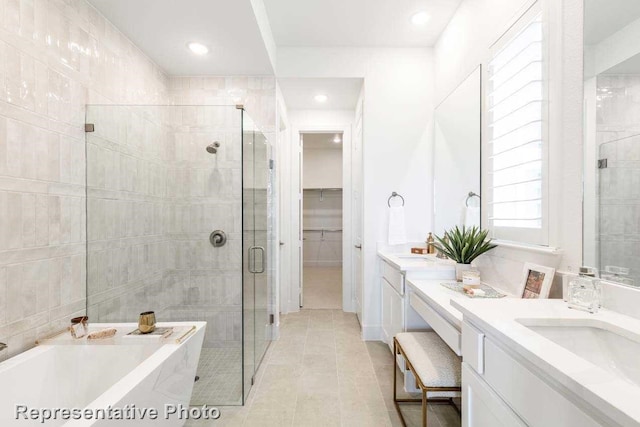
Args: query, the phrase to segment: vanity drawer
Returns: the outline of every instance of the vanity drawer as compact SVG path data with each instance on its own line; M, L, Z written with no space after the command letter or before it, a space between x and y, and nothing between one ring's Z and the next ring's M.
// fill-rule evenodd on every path
M484 343L485 352L484 365L484 379L530 427L547 427L552 425L567 427L597 427L611 424L597 422L586 413L589 409L579 407L528 369L490 339L485 338Z
M484 339L485 335L483 333L467 322L463 322L462 327L462 348L463 360L479 374L484 374Z
M404 282L405 278L401 271L393 267L385 261L382 261L382 276L400 295L404 295Z
M410 292L410 305L431 327L454 352L460 356L462 355L461 346L461 333L444 318L439 314L425 301L414 293Z

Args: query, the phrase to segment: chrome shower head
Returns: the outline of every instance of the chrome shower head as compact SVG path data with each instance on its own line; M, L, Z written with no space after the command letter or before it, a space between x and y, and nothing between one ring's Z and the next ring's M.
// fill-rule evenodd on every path
M220 147L220 143L217 141L214 142L206 147L206 150L208 153L215 154L217 153L217 148Z

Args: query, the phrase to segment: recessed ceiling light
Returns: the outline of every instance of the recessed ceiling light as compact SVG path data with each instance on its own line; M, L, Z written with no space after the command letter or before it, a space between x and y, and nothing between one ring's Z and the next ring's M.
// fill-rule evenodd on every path
M192 53L199 55L204 55L208 53L209 52L209 48L205 45L197 42L191 42L187 44L187 46Z
M319 103L323 103L327 101L328 99L327 95L321 94L319 94L314 97L315 101Z
M412 15L411 20L412 24L416 26L423 26L430 20L430 16L427 12L423 11L419 12L416 12L416 13Z
M333 140L333 142L337 144L342 142L341 137L338 135L336 135Z

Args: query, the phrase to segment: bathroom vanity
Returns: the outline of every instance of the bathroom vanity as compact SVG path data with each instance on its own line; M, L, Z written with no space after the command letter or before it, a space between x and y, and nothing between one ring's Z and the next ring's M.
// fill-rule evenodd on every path
M455 264L449 261L439 259L432 255L396 254L384 251L379 251L379 278L381 282L382 296L382 339L392 351L393 345L393 337L399 332L429 328L423 319L409 311L410 302L407 287L408 281L421 279L455 280Z
M466 427L477 426L552 426L575 427L608 426L640 426L640 369L636 359L640 346L640 320L607 310L594 314L569 309L563 300L532 300L512 299L490 300L466 300L456 299L450 303L462 313L463 396L462 425Z

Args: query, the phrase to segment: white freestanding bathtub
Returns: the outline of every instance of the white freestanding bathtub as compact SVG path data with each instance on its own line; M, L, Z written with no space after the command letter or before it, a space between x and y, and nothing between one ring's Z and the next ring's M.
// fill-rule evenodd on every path
M158 326L173 326L174 332L166 338L150 337L126 337L127 333L137 328L137 324L90 324L90 332L110 327L116 328L118 332L114 338L88 341L84 338L75 340L67 333L44 343L26 352L0 363L0 427L37 425L44 426L182 426L188 417L189 405L205 330L206 322L158 323ZM196 326L179 344L176 340Z

